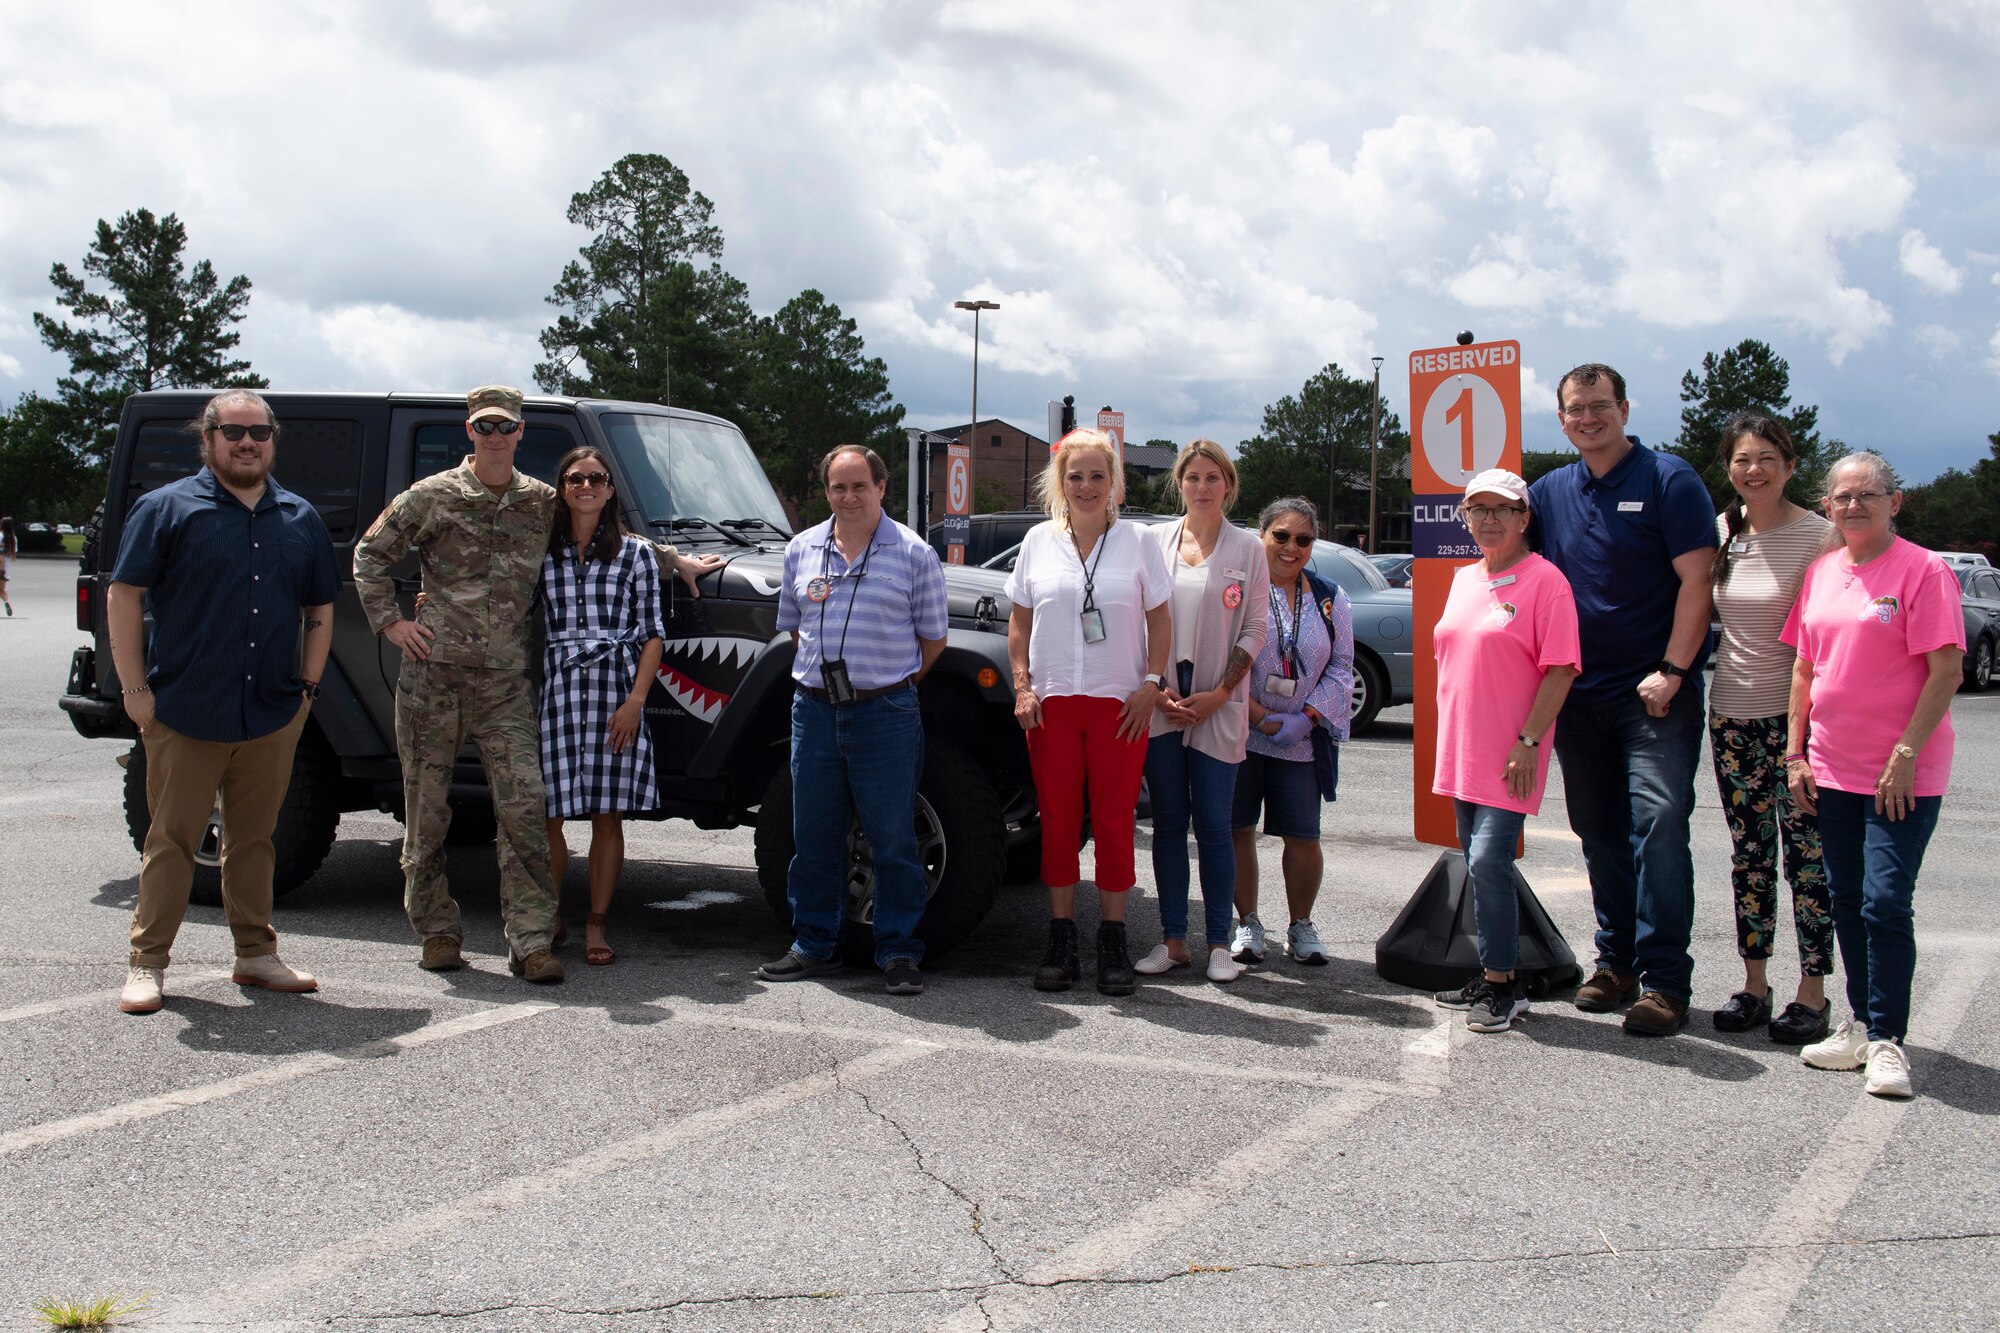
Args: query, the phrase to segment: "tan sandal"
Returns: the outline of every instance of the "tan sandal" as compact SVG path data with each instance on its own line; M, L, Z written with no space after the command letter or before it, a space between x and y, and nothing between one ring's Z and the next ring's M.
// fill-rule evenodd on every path
M586 946L585 955L585 962L589 965L599 966L613 964L616 960L616 953L607 945ZM608 913L588 913L586 919L588 925L602 929L608 921Z

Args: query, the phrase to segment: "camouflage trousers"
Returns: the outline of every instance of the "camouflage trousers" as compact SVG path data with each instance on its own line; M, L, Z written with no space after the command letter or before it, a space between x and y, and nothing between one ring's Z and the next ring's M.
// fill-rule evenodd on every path
M549 947L558 903L546 833L544 792L539 763L539 735L530 684L522 672L404 661L397 684L396 731L404 781L406 835L401 863L406 877L405 907L417 934L462 939L460 910L446 882L444 844L451 816L448 803L457 753L469 738L476 746L486 773L498 830L499 889L505 934L517 956Z

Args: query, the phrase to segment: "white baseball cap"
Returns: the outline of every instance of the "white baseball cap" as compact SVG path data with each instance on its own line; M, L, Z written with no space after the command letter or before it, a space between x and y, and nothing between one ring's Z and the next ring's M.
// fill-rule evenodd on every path
M1480 472L1467 483L1463 493L1467 497L1482 493L1493 493L1519 502L1525 505L1530 503L1527 483L1517 474L1505 469L1495 468Z

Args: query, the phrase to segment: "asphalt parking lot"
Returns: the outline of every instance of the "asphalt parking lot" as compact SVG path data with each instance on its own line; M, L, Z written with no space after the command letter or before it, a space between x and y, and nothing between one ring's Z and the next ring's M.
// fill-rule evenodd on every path
M1707 1016L1738 985L1723 822L1705 773L1697 816L1696 1023L1678 1038L1646 1042L1560 1000L1541 1001L1513 1033L1487 1037L1373 972L1373 944L1436 855L1409 840L1409 710L1343 755L1342 799L1326 813L1327 885L1317 917L1335 961L1315 970L1275 960L1226 989L1179 974L1124 999L1031 990L1046 914L1038 887L1018 885L916 999L889 998L872 972L769 988L751 971L785 948L756 887L749 832L636 823L611 930L616 966L581 965L581 857L571 871L569 983L534 989L506 975L491 851L455 851L450 874L466 912L469 971L428 975L400 910L399 826L384 815L352 815L321 874L279 905L283 955L322 978L318 995L282 996L233 987L221 911L195 908L179 939L164 1013L136 1018L115 1011L138 861L122 826L116 743L82 741L55 707L73 646L71 562L22 559L0 636L0 905L19 932L0 964L0 1327L27 1327L36 1295L148 1294L136 1329L1170 1329L1174 1328L1823 1329L1983 1326L2000 1292L2000 928L1991 873L2000 849L2000 695L1957 699L1958 767L1919 890L1912 1103L1867 1099L1857 1076L1811 1071L1761 1035L1718 1035ZM1592 917L1558 785L1529 831L1525 874L1586 962ZM1158 938L1144 855L1134 953ZM1787 989L1797 973L1786 926L1772 978ZM1265 896L1275 901L1277 843L1265 840Z

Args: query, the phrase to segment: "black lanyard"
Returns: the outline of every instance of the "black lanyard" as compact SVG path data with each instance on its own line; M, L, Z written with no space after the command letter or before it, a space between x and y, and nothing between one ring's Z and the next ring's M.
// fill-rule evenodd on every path
M1303 675L1303 662L1299 655L1300 643L1302 636L1301 622L1304 579L1302 574L1293 588L1292 631L1289 641L1284 633L1283 606L1277 590L1274 586L1269 593L1271 607L1276 624L1280 650L1282 655L1281 665L1289 676L1296 678Z
M1072 527L1069 533L1070 537L1084 575L1085 592L1082 610L1088 612L1095 610L1094 597L1094 576L1109 540L1112 527L1108 524L1105 530L1099 537L1093 559L1086 563Z
M839 650L834 661L844 661L845 643L858 597L860 579L865 577L872 554L876 531L871 531L868 543L858 569L852 567L840 578L844 582L851 578L854 584L843 627ZM830 525L827 540L822 549L822 572L819 580L827 587L827 596L819 602L819 631L817 636L822 664L827 660L824 649L826 601L831 599L832 580L829 576L830 557L834 544L834 531Z

